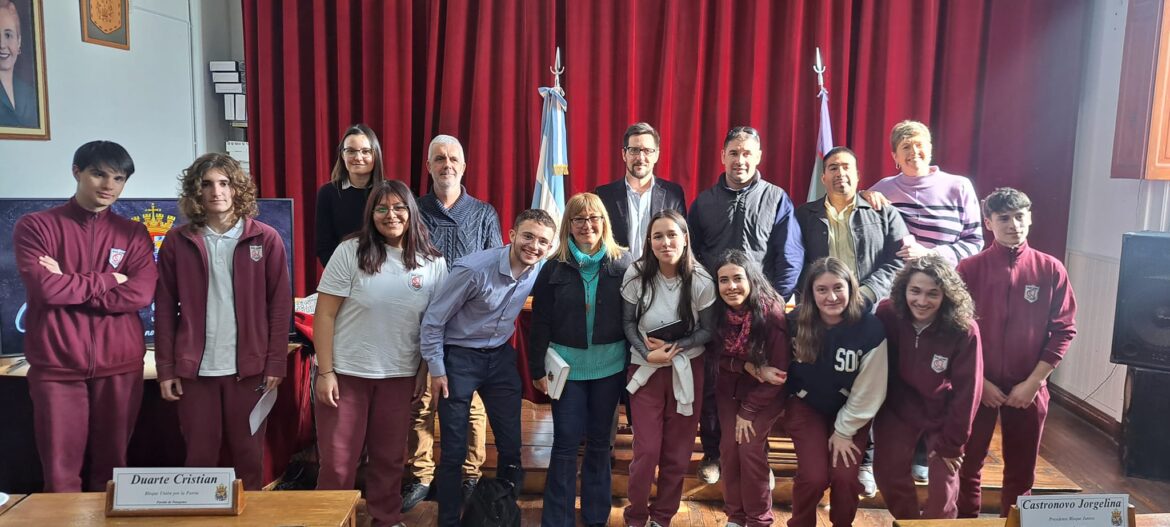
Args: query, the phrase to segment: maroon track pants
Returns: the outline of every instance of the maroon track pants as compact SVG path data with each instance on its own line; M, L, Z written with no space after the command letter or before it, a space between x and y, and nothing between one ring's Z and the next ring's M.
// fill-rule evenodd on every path
M1023 409L1008 407L990 408L981 405L976 415L971 436L966 446L964 462L960 470L960 487L958 503L958 518L976 518L981 510L981 473L994 431L997 418L1002 422L1003 482L1001 494L1001 516L1006 517L1011 505L1015 504L1018 496L1031 493L1044 423L1048 412L1049 394L1046 385L1041 387L1033 404Z
M34 426L37 448L41 459L45 492L82 492L81 474L83 465L88 461L89 471L85 491L104 491L114 468L126 466L127 450L142 400L143 380L142 372L137 370L123 374L75 381L53 381L41 379L35 367L29 371L28 380L33 407Z
M830 521L834 527L850 527L858 509L862 487L858 479L861 454L856 456L856 462L848 466L839 461L836 467L832 467L828 442L830 435L834 433L834 417L824 416L796 397L790 397L786 408L785 427L792 439L798 463L793 485L792 516L788 523L788 527L814 527L817 523L816 509L826 489L830 489ZM864 453L869 437L869 423L855 433L853 440L860 452Z
M928 451L934 451L937 427L918 427L900 418L892 408L883 408L874 420L874 474L879 489L890 513L897 519L956 519L959 482L958 473L951 474L940 456L932 456L929 461L929 474L928 495L925 510L919 508L918 496L911 472L916 446L920 437L924 436Z
M716 401L721 432L720 449L721 482L723 487L724 503L723 509L728 521L747 527L760 527L773 525L772 504L772 493L768 486L770 469L767 456L768 435L784 408L784 400L780 398L757 414L752 422L755 434L748 442L740 444L736 442L735 425L741 402L734 398L734 388L739 374L720 371L716 388Z
M183 393L177 404L181 431L186 445L185 466L190 467L219 467L222 447L226 443L237 478L242 480L246 490L260 490L264 485L262 467L266 421L252 436L248 417L263 393L256 388L263 386L264 375L257 375L241 379L233 375L181 379Z

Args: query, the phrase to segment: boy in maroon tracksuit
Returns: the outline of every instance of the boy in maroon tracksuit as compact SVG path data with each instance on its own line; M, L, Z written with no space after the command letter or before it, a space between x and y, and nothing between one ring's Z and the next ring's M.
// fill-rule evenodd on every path
M110 211L135 168L132 159L122 146L109 141L94 141L81 146L74 154L72 172L77 184L75 195L66 204L23 216L13 229L17 266L27 293L25 352L30 365L28 380L34 411L34 429L47 492L76 492L82 490L81 471L87 461L89 468L85 491L103 490L115 467L125 466L127 448L140 405L143 380L144 330L137 311L151 304L157 277L151 239L145 227Z
M894 280L890 296L877 307L877 315L885 327L889 347L891 372L886 399L874 422L874 473L886 506L896 519L954 519L959 486L958 473L982 392L983 368L978 325L974 322L974 304L960 277L947 261L936 255L929 255L910 261ZM911 467L920 438L924 440L928 450L929 490L924 510L920 508Z
M263 422L254 435L249 428L249 414L264 393L279 385L285 373L292 300L284 245L275 229L252 218L258 213L254 184L234 158L214 153L199 157L182 175L179 208L190 223L175 227L167 234L159 253L159 275L156 302L156 356L161 395L167 401L177 401L180 424L186 445L186 466L218 466L222 443L227 444L236 473L249 491L262 489Z
M1018 496L1030 494L1049 397L1045 381L1063 357L1076 333L1075 322L1076 303L1065 267L1057 258L1033 249L1026 242L1031 219L1029 197L1014 189L1000 187L983 202L984 223L996 240L980 253L961 262L957 269L966 282L976 305L983 346L984 382L981 405L976 417L960 473L959 518L976 518L981 508L981 472L998 416L1002 423L1004 478L1001 496L1001 515L1005 516Z

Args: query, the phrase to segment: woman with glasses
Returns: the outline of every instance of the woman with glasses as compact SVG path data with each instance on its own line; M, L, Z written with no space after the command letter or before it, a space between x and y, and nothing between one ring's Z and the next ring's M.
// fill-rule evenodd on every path
M704 378L702 354L715 326L715 287L710 275L693 257L686 219L675 210L667 209L657 213L652 217L645 241L646 251L625 273L622 287L624 329L632 350L627 385L637 430L633 442L633 457L629 469L628 495L629 503L624 512L625 524L636 527L669 525L679 506L684 477L688 469L701 408ZM657 496L652 504L649 496L657 468Z
M783 389L791 356L784 302L766 279L758 264L740 250L728 250L720 259L716 269L716 283L719 294L717 309L718 330L714 342L717 355L716 401L721 431L720 451L721 476L727 525L751 527L771 526L773 521L770 482L771 473L767 453L768 435L784 408Z
M611 423L624 384L627 344L621 317L621 282L631 261L629 253L614 241L608 214L599 197L591 192L571 197L565 207L557 255L545 263L533 287L533 316L530 334L529 368L536 388L548 394L549 388L545 360L548 353L555 353L569 365L567 380L559 397L552 400L554 438L543 504L542 527L576 526L575 511L578 447L584 438L586 444L581 477L581 516L586 525L604 525L608 521L611 505Z
M814 527L817 523L817 507L826 489L831 489L829 517L833 527L848 527L852 525L863 489L858 477L861 454L868 440L870 423L885 398L888 371L885 332L879 319L865 310L857 279L840 259L829 257L817 260L810 267L800 295L802 301L789 319L790 332L794 335L793 359L789 367L787 382L788 400L785 417L785 427L792 439L799 462L793 484L792 515L788 527Z
M352 490L363 447L368 450L369 463L365 494L375 526L397 525L401 519L401 487L412 401L421 397L428 373L419 353L421 318L439 283L447 276L447 267L438 250L432 246L411 191L401 182L373 182L360 232L341 242L325 269L318 288L319 295L313 324L319 372L316 376L315 406L320 467L318 490Z
M316 201L315 228L316 255L322 266L326 266L341 240L362 228L363 218L362 213L365 208L373 182L385 181L382 152L377 136L367 125L359 123L347 128L337 148L338 156L332 170L330 181L319 188Z

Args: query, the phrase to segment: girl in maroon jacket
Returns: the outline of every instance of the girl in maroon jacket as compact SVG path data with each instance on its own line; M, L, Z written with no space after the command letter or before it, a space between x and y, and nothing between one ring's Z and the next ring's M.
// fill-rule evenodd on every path
M728 524L751 527L772 525L772 499L769 481L771 474L767 456L767 439L770 431L782 412L784 405L782 394L791 354L783 301L771 286L756 263L740 250L728 250L720 259L715 273L719 297L718 337L714 340L718 355L719 372L716 383L716 401L721 430L720 457L725 512Z
M898 519L954 519L957 514L956 502L959 488L958 474L982 389L982 355L972 299L955 270L939 256L932 255L910 261L895 279L890 298L879 305L877 313L886 329L891 369L886 401L874 421L874 472L880 491L891 514ZM929 491L925 510L920 509L911 470L915 446L924 437L929 454Z
M173 228L166 236L159 252L159 276L156 297L156 360L162 398L177 402L181 429L186 445L186 466L209 467L218 466L222 443L227 445L236 473L248 490L258 490L264 485L262 470L264 424L253 435L249 425L249 414L264 393L278 387L285 373L292 300L284 244L274 229L252 218L258 213L254 184L235 159L219 153L201 155L180 177L179 209L190 223Z

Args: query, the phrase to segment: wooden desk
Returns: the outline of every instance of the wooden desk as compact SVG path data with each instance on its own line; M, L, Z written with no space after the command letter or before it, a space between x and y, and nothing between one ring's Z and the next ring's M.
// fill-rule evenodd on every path
M893 524L896 527L1004 527L1007 518L978 518L976 519L936 520L895 520ZM1170 527L1170 513L1159 513L1157 514L1137 514L1137 527Z
M361 493L354 491L257 491L246 493L246 507L240 516L138 517L104 517L105 493L79 493L33 494L26 497L0 517L0 526L65 525L80 526L149 526L166 525L170 527L222 526L257 526L352 527L356 525L356 506Z
M9 500L0 506L0 515L2 515L22 500L27 495L21 494L9 494Z

